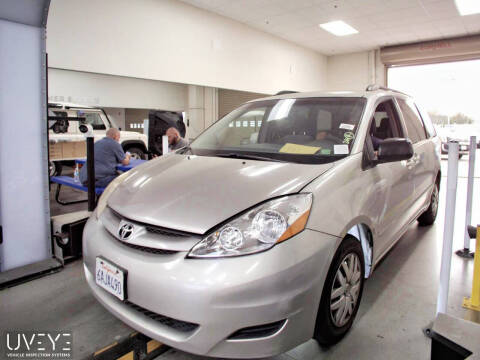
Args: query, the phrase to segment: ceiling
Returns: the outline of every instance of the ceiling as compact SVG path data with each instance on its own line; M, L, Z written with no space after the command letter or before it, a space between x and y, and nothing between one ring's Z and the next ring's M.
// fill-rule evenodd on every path
M355 52L373 49L383 46L446 38L480 33L480 14L464 16L460 16L453 0L256 0L180 0L192 5L222 15L327 55ZM322 29L317 25L334 20L342 20L355 28L360 33L342 37L335 36Z

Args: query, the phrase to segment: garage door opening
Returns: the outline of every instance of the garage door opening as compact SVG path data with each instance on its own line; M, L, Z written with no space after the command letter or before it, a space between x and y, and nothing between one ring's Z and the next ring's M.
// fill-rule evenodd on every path
M397 67L388 68L388 87L404 92L414 97L419 104L429 113L440 137L445 141L449 138L464 142L468 142L471 135L477 136L477 141L480 141L480 106L478 106L478 87L480 83L480 60L463 61L424 65Z

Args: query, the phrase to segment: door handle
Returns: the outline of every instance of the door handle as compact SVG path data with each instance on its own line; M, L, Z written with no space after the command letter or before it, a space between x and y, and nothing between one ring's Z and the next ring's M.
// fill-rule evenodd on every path
M420 161L420 158L418 154L416 152L411 158L406 161L407 168L411 169L412 168L416 166Z
M417 153L415 153L413 157L415 162L415 164L419 164L421 159L419 154Z

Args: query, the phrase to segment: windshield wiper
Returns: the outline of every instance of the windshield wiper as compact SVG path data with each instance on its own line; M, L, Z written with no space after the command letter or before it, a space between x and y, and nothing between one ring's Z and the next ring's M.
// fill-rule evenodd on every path
M255 155L246 154L230 153L219 153L221 154L217 154L214 156L221 157L230 158L245 159L256 160L265 161L284 162L283 160L267 157Z

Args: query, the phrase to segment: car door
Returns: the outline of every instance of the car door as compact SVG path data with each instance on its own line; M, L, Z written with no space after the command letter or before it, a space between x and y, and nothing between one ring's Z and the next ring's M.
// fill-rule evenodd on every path
M376 259L384 254L393 244L397 240L405 226L411 216L409 210L414 199L413 170L408 166L406 161L398 161L377 165L367 170L376 189L375 213L375 235L374 258ZM405 137L405 131L400 120L397 107L392 97L387 97L378 101L370 121L370 137L373 145L376 141L379 145L385 139L394 137L401 138ZM374 147L374 151L379 149Z
M418 214L429 200L435 179L434 168L435 144L428 139L426 130L423 122L414 103L411 99L397 96L396 100L399 106L406 129L408 138L412 141L414 150L414 155L412 159L407 161L414 171L415 202L412 206L416 212L413 217Z

